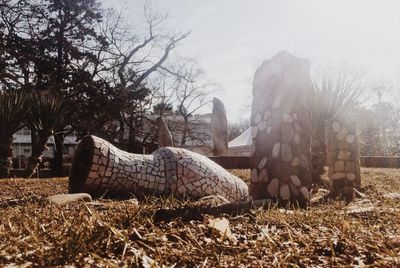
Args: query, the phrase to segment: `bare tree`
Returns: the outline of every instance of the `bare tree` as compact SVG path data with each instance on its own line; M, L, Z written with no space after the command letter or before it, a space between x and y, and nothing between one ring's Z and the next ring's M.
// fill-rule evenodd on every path
M154 88L152 95L155 103L153 107L153 113L161 117L165 115L165 114L172 115L173 111L173 105L176 101L175 91L174 91L177 81L177 77L165 72L160 72L158 77L155 79L153 84Z
M385 87L390 89L390 97L392 97L394 101L394 103L392 103L398 107L400 107L400 67L396 65L393 78L393 82L387 82L383 84Z
M202 81L204 74L205 73L194 64L184 64L179 67L179 75L174 89L176 97L177 110L180 115L183 118L184 124L182 133L181 146L185 145L192 133L189 122L190 117L207 105L211 103L211 93L217 91L217 85L214 83L208 83Z
M144 19L147 26L146 32L143 36L132 30L132 27L125 26L121 14L109 13L102 26L102 33L109 46L108 50L102 52L103 56L102 65L97 68L104 71L98 71L98 75L109 80L116 90L115 97L121 104L121 111L118 119L119 123L119 143L122 144L127 140L125 148L129 151L134 152L141 151L142 144L148 142L154 138L144 126L145 122L149 121L148 114L153 105L153 86L149 81L150 77L160 71L167 72L169 71L166 65L168 59L178 43L188 37L190 33L178 34L166 34L162 31L161 26L167 18L166 16L155 14L150 6L146 5L144 8Z

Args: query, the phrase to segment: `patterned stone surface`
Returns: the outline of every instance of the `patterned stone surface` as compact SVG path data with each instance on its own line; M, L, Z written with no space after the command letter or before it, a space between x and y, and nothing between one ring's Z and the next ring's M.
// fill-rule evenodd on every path
M307 101L312 88L312 84L309 72L309 65L308 61L298 58L286 52L280 52L271 59L264 62L256 71L253 83L253 96L251 122L254 151L252 157L252 177L250 188L250 195L255 199L274 197L304 204L308 203L309 197L308 190L311 186L310 157L310 112L308 108Z
M222 101L214 97L213 100L213 106L211 119L210 126L213 139L214 149L214 155L217 156L226 155L228 152L228 127L226 113L224 105Z
M199 198L210 195L219 195L230 201L244 200L248 198L248 187L241 179L231 174L205 156L180 148L165 147L157 150L151 155L130 154L117 148L103 139L93 136L87 136L81 142L76 152L69 180L69 192L86 192L96 196L106 193L114 195L135 195L144 193L164 195L173 195L179 198L188 197ZM87 177L78 170L87 165L89 167ZM88 152L92 146L93 153ZM84 163L89 159L88 163Z
M348 200L353 199L353 187L359 187L361 182L360 171L360 163L359 161L356 122L355 118L351 115L342 115L340 116L336 116L328 120L325 127L326 141L328 154L327 155L328 171L330 190L332 196L335 197L342 195Z

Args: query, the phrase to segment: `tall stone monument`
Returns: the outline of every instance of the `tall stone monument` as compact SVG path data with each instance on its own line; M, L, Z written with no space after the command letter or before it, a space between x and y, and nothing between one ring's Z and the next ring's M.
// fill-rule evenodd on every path
M210 126L213 139L214 147L214 155L217 156L226 155L228 152L228 137L227 120L226 113L224 105L222 101L215 97L213 99L213 106Z
M307 104L312 88L312 83L309 72L309 64L307 60L296 57L286 52L281 52L269 60L264 61L255 74L253 84L253 95L251 119L252 133L252 149L250 194L253 199L270 198L276 198L282 201L289 201L305 206L309 200L309 189L312 183L310 166L311 115Z
M162 116L161 116L156 119L158 130L158 142L160 147L163 147L174 146L172 136L169 130L167 125Z
M358 142L356 130L356 121L354 117L350 115L338 115L326 121L325 129L327 150L328 175L329 181L330 195L334 198L340 196L344 197L347 201L351 201L353 197L353 187L359 187L361 182L358 146Z

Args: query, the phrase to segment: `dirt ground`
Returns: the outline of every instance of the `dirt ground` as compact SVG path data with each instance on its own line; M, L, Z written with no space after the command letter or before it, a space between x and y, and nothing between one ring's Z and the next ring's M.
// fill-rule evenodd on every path
M47 203L43 197L67 192L67 178L25 180L21 179L0 180L0 266L21 267L42 266L59 266L80 267L84 266L109 267L119 266L142 267L279 267L345 266L400 267L400 196L386 194L400 192L400 169L364 169L362 171L362 187L366 197L357 199L348 205L340 201L312 205L306 209L287 210L274 206L235 217L225 216L223 232L214 224L218 219L205 215L202 220L184 222L178 219L170 222L154 223L153 215L159 208L174 208L191 205L191 201L179 201L172 198L150 197L137 203L133 200L120 201L100 199L90 203L77 203L61 206ZM249 170L231 172L248 181Z

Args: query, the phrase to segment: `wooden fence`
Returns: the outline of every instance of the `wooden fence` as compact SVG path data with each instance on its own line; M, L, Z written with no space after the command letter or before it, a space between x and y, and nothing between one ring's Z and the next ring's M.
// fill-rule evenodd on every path
M400 168L400 157L374 156L360 156L360 162L362 167L388 168ZM227 169L249 169L250 165L251 157L247 156L211 156L210 159L223 167ZM50 169L41 169L39 172L39 176L35 176L33 177L48 178L52 177ZM23 177L24 170L19 170L15 169L11 171L12 177ZM70 164L66 164L64 167L64 176L68 176L69 172Z
M366 167L387 168L400 168L400 157L398 157L392 156L394 157L386 156L361 156L360 158L360 162L362 167Z
M400 157L375 156L360 156L360 163L362 167L390 168L400 168ZM223 167L227 169L250 169L250 157L246 156L211 156L210 159Z

